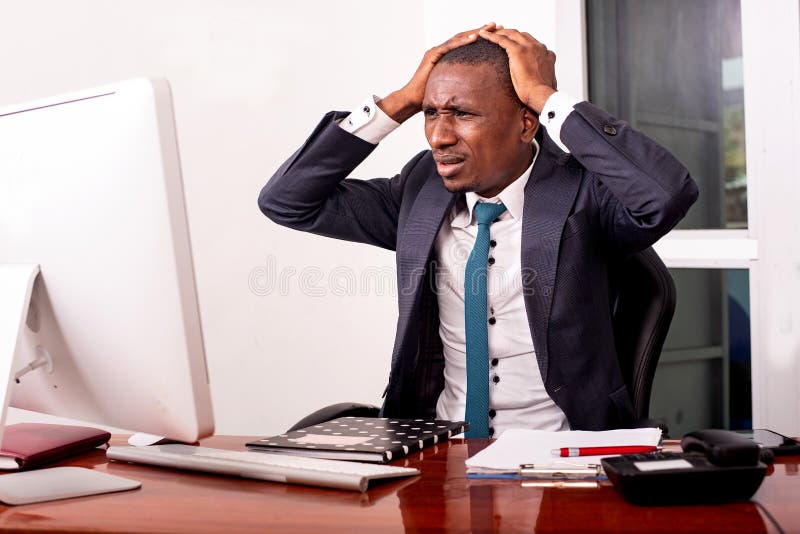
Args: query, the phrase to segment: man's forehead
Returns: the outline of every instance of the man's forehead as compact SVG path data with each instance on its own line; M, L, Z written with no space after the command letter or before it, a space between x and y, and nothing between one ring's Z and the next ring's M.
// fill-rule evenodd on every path
M493 66L489 64L480 64L474 65L454 63L443 63L435 66L430 75L426 87L425 100L436 100L438 104L444 104L439 100L445 100L447 104L456 104L460 101L466 101L495 92L502 92L502 87Z

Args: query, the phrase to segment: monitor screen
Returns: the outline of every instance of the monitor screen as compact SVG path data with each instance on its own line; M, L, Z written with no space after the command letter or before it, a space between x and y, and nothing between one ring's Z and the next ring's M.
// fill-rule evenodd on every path
M213 433L213 419L169 84L164 80L137 79L81 92L0 109L0 277L4 277L2 266L39 265L28 310L18 311L18 305L6 302L1 318L18 316L19 332L13 356L0 352L0 378L9 375L8 398L15 407L192 442Z

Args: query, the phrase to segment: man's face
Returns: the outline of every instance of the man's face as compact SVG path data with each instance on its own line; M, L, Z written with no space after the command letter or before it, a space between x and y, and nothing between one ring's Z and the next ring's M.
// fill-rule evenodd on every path
M535 116L504 90L493 66L488 64L472 65L441 63L436 65L429 76L423 101L423 112L425 119L425 133L446 188L452 192L473 191L485 197L495 196L527 169L532 159L531 142L538 126Z

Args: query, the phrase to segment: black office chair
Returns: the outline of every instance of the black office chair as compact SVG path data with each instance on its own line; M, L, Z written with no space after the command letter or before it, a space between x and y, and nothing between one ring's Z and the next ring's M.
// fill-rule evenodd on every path
M661 352L675 309L676 291L672 278L667 268L651 247L628 257L611 270L612 286L617 288L613 311L613 324L616 347L623 376L633 403L637 427L660 427L666 436L668 431L666 424L648 418L651 393L655 372ZM379 407L355 403L338 403L323 408L301 419L289 431L300 429L340 417L378 417Z
M617 352L622 373L633 403L635 417L642 422L653 422L648 420L651 392L655 373L665 339L674 314L676 299L676 289L672 278L666 266L652 248L648 248L625 259L616 271L617 297L613 313L613 325Z

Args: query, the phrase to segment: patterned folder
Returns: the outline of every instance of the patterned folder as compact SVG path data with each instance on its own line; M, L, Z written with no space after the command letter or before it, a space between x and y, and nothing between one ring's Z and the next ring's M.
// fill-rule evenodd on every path
M303 429L247 443L248 449L266 452L281 453L321 458L385 463L430 445L445 441L451 437L465 432L469 427L468 422L460 421L356 417L343 417Z

